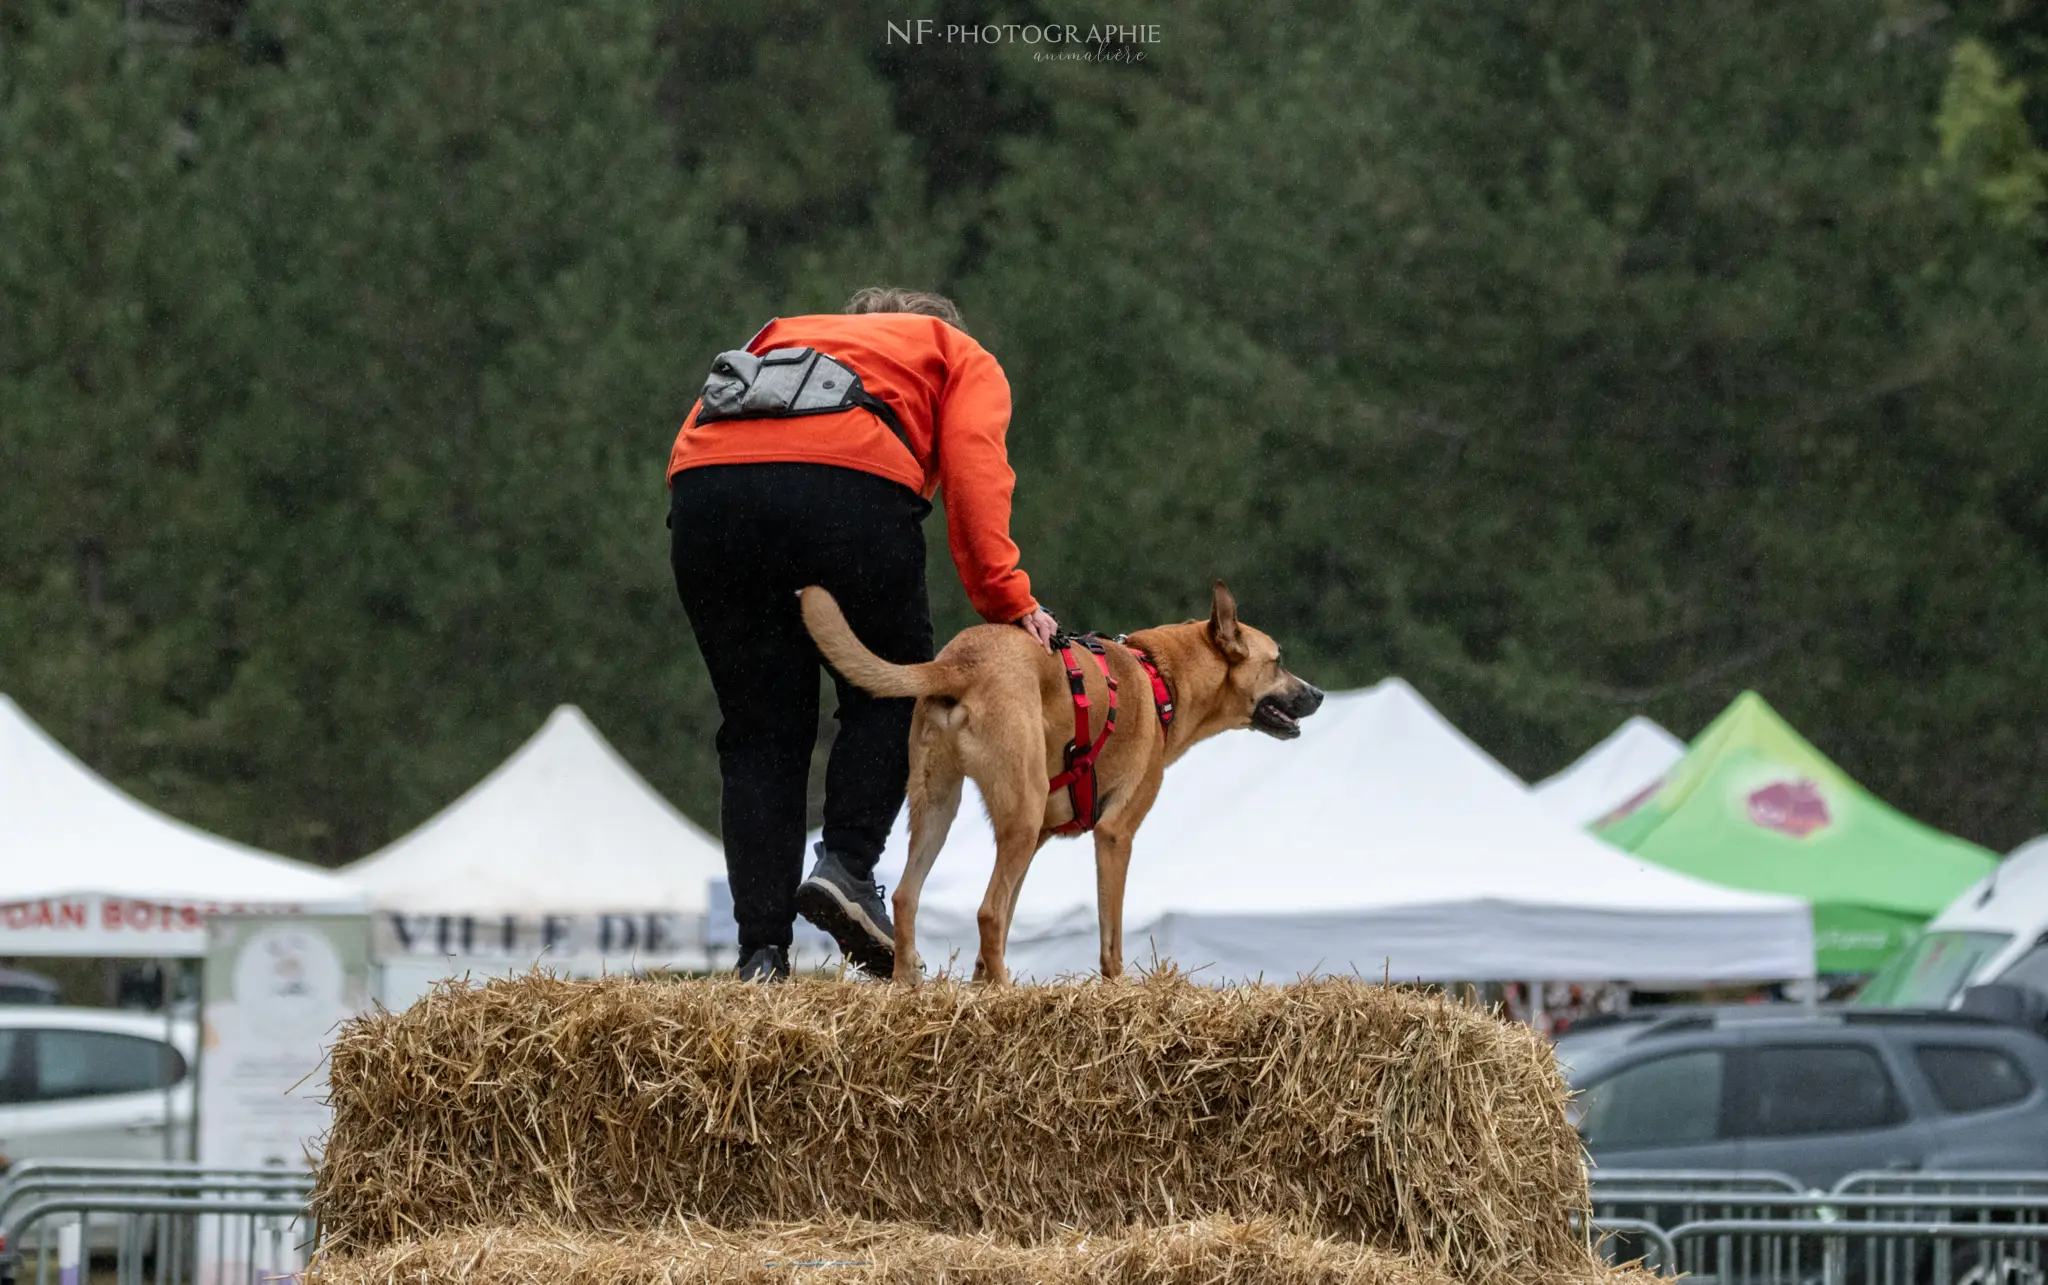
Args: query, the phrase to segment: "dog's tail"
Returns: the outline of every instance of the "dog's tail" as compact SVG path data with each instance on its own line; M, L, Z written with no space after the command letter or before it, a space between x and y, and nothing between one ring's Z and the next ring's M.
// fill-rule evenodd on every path
M854 633L833 596L821 586L812 585L800 591L801 610L807 629L825 658L844 678L871 694L885 698L952 694L952 666L938 662L904 665L886 661L869 650Z

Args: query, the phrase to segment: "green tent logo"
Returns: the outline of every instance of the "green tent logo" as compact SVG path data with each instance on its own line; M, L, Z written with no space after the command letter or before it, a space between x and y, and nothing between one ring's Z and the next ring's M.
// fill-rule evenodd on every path
M1751 792L1747 797L1748 815L1756 825L1802 839L1828 826L1833 819L1816 782L1810 779L1802 778L1772 783Z

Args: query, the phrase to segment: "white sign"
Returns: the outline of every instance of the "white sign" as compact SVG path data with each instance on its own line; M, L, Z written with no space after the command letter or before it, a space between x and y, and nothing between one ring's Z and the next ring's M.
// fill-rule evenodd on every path
M304 1166L307 1148L329 1125L322 1060L336 1027L367 1005L366 937L363 919L222 917L213 920L216 948L209 956L200 1069L200 1161L211 1167Z
M164 902L93 895L78 895L0 904L0 956L195 957L207 952L206 919L211 914L297 915L305 908L295 905L195 902Z
M375 948L378 959L448 957L512 961L545 965L606 959L627 967L691 967L704 956L705 925L703 913L643 911L635 912L525 916L386 912L375 916Z
M223 916L210 919L199 1071L199 1160L210 1168L304 1168L331 1122L323 1058L338 1026L368 1005L368 922L363 916ZM247 1262L243 1237L222 1235L201 1244L202 1279L241 1282L272 1277L293 1267L268 1250Z

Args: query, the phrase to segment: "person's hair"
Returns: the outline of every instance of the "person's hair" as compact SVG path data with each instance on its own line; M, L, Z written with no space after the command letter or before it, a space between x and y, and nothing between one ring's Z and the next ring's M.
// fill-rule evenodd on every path
M877 286L860 289L850 298L842 310L843 314L910 313L937 317L965 334L967 330L956 303L944 296L936 293L892 287Z

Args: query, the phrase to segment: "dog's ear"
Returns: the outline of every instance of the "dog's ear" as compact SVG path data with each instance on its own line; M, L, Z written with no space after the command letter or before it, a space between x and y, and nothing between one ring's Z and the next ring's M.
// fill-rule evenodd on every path
M1212 595L1212 611L1208 626L1210 637L1217 648L1231 664L1242 663L1250 654L1240 631L1234 597L1224 582L1219 579L1214 583Z

